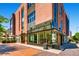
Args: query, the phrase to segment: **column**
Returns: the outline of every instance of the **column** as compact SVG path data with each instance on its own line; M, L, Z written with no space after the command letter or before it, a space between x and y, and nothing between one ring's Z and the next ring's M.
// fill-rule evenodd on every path
M58 42L58 45L57 43L59 49L60 47L61 42L60 33L58 33L58 40L57 38Z
M37 32L37 44L39 44L39 37Z

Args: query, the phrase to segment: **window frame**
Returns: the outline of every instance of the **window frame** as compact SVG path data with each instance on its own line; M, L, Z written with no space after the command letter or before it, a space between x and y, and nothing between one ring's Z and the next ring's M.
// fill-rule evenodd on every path
M30 23L34 21L35 19L35 11L32 11L28 16L28 23Z

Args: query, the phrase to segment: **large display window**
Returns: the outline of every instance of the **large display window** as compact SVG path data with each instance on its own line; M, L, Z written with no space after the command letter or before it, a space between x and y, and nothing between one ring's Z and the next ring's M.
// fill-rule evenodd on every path
M43 45L44 43L48 43L50 46L52 36L51 38L51 31L50 30L48 31L44 31L31 34L29 34L29 42L34 43L39 45Z

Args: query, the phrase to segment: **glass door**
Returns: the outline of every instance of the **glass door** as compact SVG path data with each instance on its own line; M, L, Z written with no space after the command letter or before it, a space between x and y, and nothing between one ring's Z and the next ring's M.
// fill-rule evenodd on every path
M44 45L42 44L46 42L44 35L45 37L45 33L43 32L39 32L38 35L39 44L42 45Z
M37 43L37 34L34 34L34 43Z
M29 43L33 43L34 41L34 35L33 34L29 34Z

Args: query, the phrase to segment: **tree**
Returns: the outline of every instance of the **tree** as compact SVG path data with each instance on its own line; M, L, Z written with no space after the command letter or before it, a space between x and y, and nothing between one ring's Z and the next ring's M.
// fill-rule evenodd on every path
M75 36L79 41L79 33L78 31L75 35Z
M8 23L10 21L8 19L3 16L0 15L0 36L7 31L6 30L6 29L4 25L2 24L4 23Z
M74 33L76 34L72 37L74 41L78 42L79 40L79 32L76 32L78 33Z
M78 39L74 36L73 35L73 40L77 41Z

